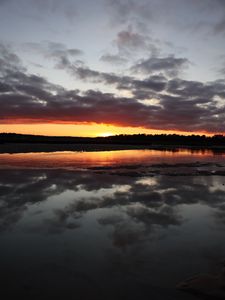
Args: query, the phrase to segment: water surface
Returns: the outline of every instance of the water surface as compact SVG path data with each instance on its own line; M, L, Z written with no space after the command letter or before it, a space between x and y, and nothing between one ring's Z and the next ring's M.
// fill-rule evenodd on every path
M224 156L206 152L193 153L186 151L170 152L130 150L100 153L52 153L0 155L0 255L2 293L10 297L22 297L26 299L64 299L68 297L74 299L197 299L199 297L176 290L176 285L183 280L198 273L216 272L220 270L220 263L225 257L225 193Z
M167 163L171 164L180 163L209 162L221 162L225 157L225 152L215 154L212 150L198 150L178 149L173 151L165 150L128 150L108 151L86 152L57 152L47 153L43 152L37 153L30 153L0 154L0 167L10 166L14 167L47 168L68 168L70 169L79 167L108 166L133 165L149 165L159 163Z

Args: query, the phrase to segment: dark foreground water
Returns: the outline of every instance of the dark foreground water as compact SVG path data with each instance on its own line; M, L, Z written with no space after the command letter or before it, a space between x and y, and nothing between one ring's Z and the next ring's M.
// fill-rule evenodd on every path
M217 274L221 269L221 263L225 258L225 155L215 155L209 152L196 152L192 153L187 151L173 152L131 150L129 151L86 153L18 154L12 155L4 154L0 155L0 278L2 299L76 299L144 300L200 299L200 295L196 296L176 289L177 284L188 278L200 273ZM216 299L216 295L221 295L212 290L213 296L206 299Z

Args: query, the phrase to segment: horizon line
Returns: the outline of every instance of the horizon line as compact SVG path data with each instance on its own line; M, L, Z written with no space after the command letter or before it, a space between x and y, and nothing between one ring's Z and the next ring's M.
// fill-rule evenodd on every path
M220 136L221 137L225 137L225 135L223 134L213 134L209 135L205 134L200 134L192 133L188 134L168 133L169 134L165 133L156 134L158 133L150 134L145 133L125 134L113 134L105 136L100 136L102 135L96 136L72 136L52 135L36 134L32 134L9 132L0 132L0 135L11 135L28 136L41 137L45 137L54 138L52 137L61 138L86 138L95 139L99 138L104 139L112 137L129 136L173 136L190 137L194 136L211 138Z

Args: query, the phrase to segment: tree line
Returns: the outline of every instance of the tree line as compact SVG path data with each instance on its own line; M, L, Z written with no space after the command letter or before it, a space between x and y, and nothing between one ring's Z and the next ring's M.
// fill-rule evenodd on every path
M60 144L74 144L78 143L89 144L109 144L132 145L165 146L196 146L200 147L219 146L225 146L225 135L204 136L206 135L189 135L187 136L175 134L156 134L152 135L144 134L124 135L119 135L104 137L74 137L52 136L30 135L10 133L0 133L0 143L31 143Z

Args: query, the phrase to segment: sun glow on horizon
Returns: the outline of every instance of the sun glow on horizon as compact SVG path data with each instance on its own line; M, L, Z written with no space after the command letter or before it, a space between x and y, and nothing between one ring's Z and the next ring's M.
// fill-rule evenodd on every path
M169 134L192 135L192 134L203 135L204 134L210 136L218 133L196 132L188 132L180 130L164 130L148 129L140 127L127 127L117 126L106 124L87 123L83 124L80 124L18 124L0 124L0 132L10 133L27 134L35 135L58 136L69 136L92 137L105 137L123 134L131 135L134 134Z
M111 132L105 132L101 133L97 136L101 137L105 137L114 136L115 134Z

